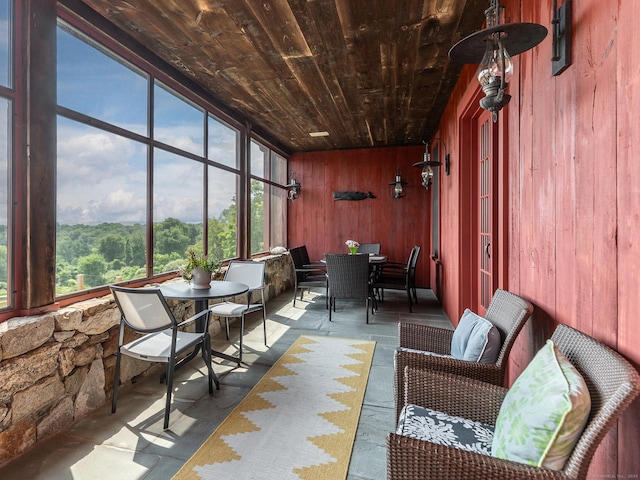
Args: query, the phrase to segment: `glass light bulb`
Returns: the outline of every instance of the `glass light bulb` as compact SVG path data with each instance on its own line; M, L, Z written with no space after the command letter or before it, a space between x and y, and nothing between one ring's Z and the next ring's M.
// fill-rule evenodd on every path
M493 84L500 84L502 75L504 74L505 83L509 83L513 74L513 64L507 50L503 46L501 54L500 43L497 39L491 39L487 39L485 53L479 66L477 72L477 77L480 85L484 88Z
M396 182L394 190L396 199L397 198L400 198L403 192L403 189L401 181L396 178Z

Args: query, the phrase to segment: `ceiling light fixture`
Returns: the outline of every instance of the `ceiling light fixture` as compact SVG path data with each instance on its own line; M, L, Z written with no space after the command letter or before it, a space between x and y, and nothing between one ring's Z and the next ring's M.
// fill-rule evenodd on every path
M518 55L538 45L547 36L547 30L544 26L533 23L514 23L504 24L501 18L504 8L497 0L491 0L490 6L485 12L486 21L485 28L466 37L455 44L449 51L449 56L452 60L463 63L478 64L477 77L485 95L480 101L481 107L492 112L493 122L497 121L498 111L508 104L511 97L506 92L507 86L513 72L512 56Z
M329 136L329 132L325 131L317 131L313 132L309 132L309 136L312 137L322 137Z

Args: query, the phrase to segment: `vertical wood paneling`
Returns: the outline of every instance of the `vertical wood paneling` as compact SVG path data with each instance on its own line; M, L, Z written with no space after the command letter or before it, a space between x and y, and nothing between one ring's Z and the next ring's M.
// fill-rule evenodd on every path
M420 170L411 166L422 159L423 146L403 147L298 153L291 156L289 169L295 171L302 188L300 197L289 204L288 231L288 247L306 244L312 259L320 259L325 253L346 252L345 240L351 239L364 243L381 243L382 251L393 261L406 262L411 248L419 244L422 248L417 271L417 282L419 286L429 286L430 224L430 193L420 186ZM331 198L334 191L351 191L372 192L377 198L358 201L336 201ZM406 197L399 199L393 198L391 183L394 179L397 166L401 169L402 178L409 183L405 187Z
M575 161L576 165L576 206L577 244L576 251L577 297L579 301L574 322L578 328L612 346L617 347L616 291L615 232L616 211L615 174L615 161L602 161L614 159L617 131L615 121L602 121L607 117L615 118L615 108L611 110L612 91L607 87L616 85L616 50L612 47L615 43L617 0L606 0L574 5L576 18L581 18L589 28L576 29L575 58L575 67L578 73L576 80L577 88L574 114L577 120ZM616 433L614 429L604 440L597 452L591 472L595 475L606 475L617 471Z
M557 78L551 75L551 35L541 45L515 59L516 74L510 84L511 103L500 114L500 132L508 185L506 237L509 243L506 287L535 303L534 315L519 337L510 357L510 382L521 372L558 323L567 323L608 344L640 366L637 340L640 336L636 299L640 283L640 221L640 171L635 167L640 153L637 140L640 103L640 34L631 2L588 0L573 3L573 64ZM443 304L451 319L468 286L455 280L475 272L459 260L464 246L464 226L446 217L462 210L466 202L464 176L456 164L442 191L441 258L444 273ZM589 476L627 478L640 474L640 400L636 401L601 444L591 465ZM454 152L473 140L460 130L462 114L477 87L465 68L440 123L440 136L453 137ZM531 21L550 27L550 2L527 2L515 0L505 1L509 21Z
M520 264L518 287L523 296L537 299L536 328L529 324L527 332L530 336L523 336L511 364L509 377L511 381L519 375L546 338L550 336L554 327L553 318L556 312L556 281L555 274L557 222L555 209L547 206L555 204L557 185L555 181L555 159L552 153L549 123L554 114L553 104L539 100L551 96L550 71L551 42L549 37L541 45L517 57L518 86L511 93L514 99L509 106L509 125L506 133L511 139L511 131L518 128L517 144L512 146L510 152L518 151L510 160L519 163L521 171L514 173L521 176L522 201L521 210L511 211L510 218L514 221L518 217L519 227ZM536 22L549 25L549 15L546 11L543 19L538 12L540 5L530 4L529 9L524 7L519 20ZM519 212L526 212L526 216L521 217Z
M640 369L640 351L637 346L640 335L637 298L640 287L640 216L638 212L640 204L640 176L637 165L640 157L640 145L638 141L640 102L640 33L637 23L637 7L629 2L620 2L617 29L619 39L616 43L617 55L617 86L616 95L617 114L616 121L618 141L615 157L617 188L617 244L618 248L617 267L617 330L619 351L633 362L636 367ZM640 474L640 462L637 457L640 450L640 399L637 399L625 413L619 423L618 444L625 447L618 449L618 473L624 477ZM615 310L605 317L611 319L615 314ZM613 157L607 161L614 164Z
M441 174L440 195L440 242L441 280L442 289L440 299L447 314L455 326L466 304L461 297L462 288L460 280L461 274L461 263L460 254L466 240L460 234L461 214L469 209L469 197L471 185L463 182L465 172L474 167L466 162L462 152L474 140L460 136L460 117L468 104L477 104L476 91L465 86L475 81L476 66L468 65L463 68L456 86L451 96L442 118L441 126L448 127L438 132L437 136L445 140L451 159L450 175ZM465 269L466 274L471 270Z

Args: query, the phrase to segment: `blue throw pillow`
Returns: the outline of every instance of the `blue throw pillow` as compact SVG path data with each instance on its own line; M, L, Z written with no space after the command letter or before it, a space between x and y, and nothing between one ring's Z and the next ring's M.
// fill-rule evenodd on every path
M451 356L458 359L468 361L482 363L495 363L499 354L501 347L501 340L499 331L492 323L476 314L468 309L466 309L463 314L457 327L452 337L451 350Z

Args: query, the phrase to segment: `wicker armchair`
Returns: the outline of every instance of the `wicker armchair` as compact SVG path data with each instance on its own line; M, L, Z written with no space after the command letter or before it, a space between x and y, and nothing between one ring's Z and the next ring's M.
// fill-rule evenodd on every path
M294 268L294 278L295 282L293 300L293 305L295 308L297 292L300 290L300 301L303 297L304 291L313 288L325 288L326 305L328 309L328 287L326 275L326 265L318 263L310 264L306 246L292 247L289 251L291 256Z
M336 304L336 299L364 299L366 308L366 322L368 325L369 319L369 307L372 295L371 291L369 258L369 254L325 254L327 269L329 305L329 321L332 321L332 311L335 312Z
M462 479L504 480L513 479L585 479L596 448L640 390L640 376L633 366L616 352L585 334L564 325L559 325L552 336L553 341L586 380L591 398L591 412L585 427L562 470L557 471L504 460L490 456L402 436L392 433L387 437L387 476L388 480L445 479L457 480ZM432 409L494 426L502 402L507 392L506 388L451 374L408 367L406 371L406 403L425 406Z
M485 317L499 330L502 342L501 350L495 363L479 363L460 360L450 357L453 330L429 326L401 322L398 327L400 348L396 350L395 357L394 388L396 399L396 419L403 405L402 390L399 386L405 367L426 368L465 376L497 385L503 385L509 355L517 336L533 312L533 307L531 303L512 293L498 289L493 296ZM433 353L438 355L427 355L403 350L410 349Z

